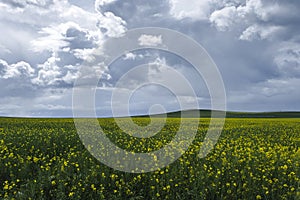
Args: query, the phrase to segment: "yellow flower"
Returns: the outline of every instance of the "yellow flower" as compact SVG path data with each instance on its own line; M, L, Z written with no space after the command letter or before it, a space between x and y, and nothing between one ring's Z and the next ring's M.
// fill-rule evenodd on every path
M288 166L286 165L280 167L284 170L287 170L288 168Z
M111 176L110 176L112 180L113 180L119 176L115 174L111 174Z
M8 190L9 186L7 183L3 188L4 190Z
M268 181L271 185L273 182L270 178Z
M68 196L71 197L74 195L74 192L70 192Z
M39 158L35 157L33 159L34 163L37 163L39 160Z
M93 184L92 183L91 188L93 191L96 191L95 185Z

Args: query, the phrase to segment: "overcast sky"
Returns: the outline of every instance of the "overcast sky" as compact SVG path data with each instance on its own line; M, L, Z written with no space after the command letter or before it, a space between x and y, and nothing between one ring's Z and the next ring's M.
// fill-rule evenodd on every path
M89 60L107 39L121 37L127 30L143 27L162 27L172 29L187 35L195 40L205 48L216 64L222 76L227 96L227 110L242 111L285 111L300 110L300 1L296 0L279 1L275 0L150 0L0 0L0 116L72 116L72 87L79 74L80 65ZM110 66L99 67L98 71L102 76L96 96L97 112L99 116L109 116L111 112L110 104L111 92L122 75L135 65L146 63L168 66L177 70L185 76L191 83L197 94L197 99L200 108L210 108L209 98L203 81L198 77L190 64L174 55L167 52L146 50L126 53ZM136 91L130 100L130 108L132 113L137 114L148 112L149 107L154 104L162 103L168 111L178 109L174 95L165 88L153 88L149 86ZM150 71L135 73L130 76L130 81L138 81L148 76ZM150 73L160 73L159 69ZM161 38L154 38L157 43ZM177 83L179 88L184 86Z

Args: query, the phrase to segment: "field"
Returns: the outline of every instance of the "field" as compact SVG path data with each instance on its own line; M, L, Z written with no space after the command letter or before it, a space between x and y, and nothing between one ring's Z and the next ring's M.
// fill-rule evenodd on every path
M209 119L201 119L196 138L188 150L177 161L162 169L147 173L135 174L122 172L109 168L92 157L89 152L85 149L78 136L72 119L34 119L0 118L0 199L300 199L299 180L300 170L300 119L227 119L221 136L213 151L205 158L199 159L197 155L208 127ZM161 133L150 139L141 139L130 137L118 129L113 119L99 119L99 122L112 141L118 141L119 146L131 151L142 152L159 149L173 139L179 124L179 119L169 117ZM147 118L136 118L135 122L143 125L149 122Z

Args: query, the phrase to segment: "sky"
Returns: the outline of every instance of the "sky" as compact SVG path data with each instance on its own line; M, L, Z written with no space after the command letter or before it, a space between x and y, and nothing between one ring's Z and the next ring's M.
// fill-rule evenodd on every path
M72 116L72 96L73 86L80 73L81 64L95 58L98 51L108 39L121 37L128 31L135 28L150 27L159 27L171 29L187 35L202 45L218 67L226 89L227 110L236 111L300 111L300 17L299 13L300 1L294 0L203 0L199 1L181 0L84 0L0 0L0 116L55 117ZM137 51L127 52L110 65L97 68L98 75L101 77L95 99L98 116L110 116L112 112L111 103L112 92L118 85L120 78L136 65L145 64L168 67L176 70L189 80L198 98L192 100L187 97L184 101L197 101L199 108L210 108L210 97L202 77L196 74L191 64L174 54L152 49ZM175 95L167 88L152 86L146 86L135 91L129 100L131 114L145 114L154 104L162 104L168 112L180 109ZM159 69L149 70L131 73L126 83L135 83L150 77L157 77L163 72ZM183 91L185 85L178 83L171 75L163 77ZM160 43L160 38L146 38L145 39Z

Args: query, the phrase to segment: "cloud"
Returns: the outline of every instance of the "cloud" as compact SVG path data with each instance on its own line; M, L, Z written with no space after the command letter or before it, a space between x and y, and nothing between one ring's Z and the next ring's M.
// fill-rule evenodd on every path
M170 7L171 5L170 13L173 17L179 20L186 18L189 18L195 20L206 20L209 16L212 4L212 0L193 1L185 0L170 0Z
M228 102L230 105L234 105L231 110L237 110L260 111L264 110L279 111L292 111L299 110L299 106L298 102L300 101L300 93L298 89L298 85L300 84L300 79L296 78L292 78L288 79L271 79L264 82L258 83L254 85L246 90L242 91L231 91L229 95Z
M3 54L11 54L12 52L7 48L3 45L0 44L0 55Z
M95 7L97 10L102 6L115 2L117 0L96 0L95 3Z
M139 59L130 62L130 66L136 66L139 68L130 68L128 72L126 68L122 70L123 74L118 77L119 75L114 73L115 70L121 70L114 67L118 65L118 61L111 66L109 72L113 75L112 78L116 84L114 87L118 92L123 93L134 91L133 94L137 93L137 96L130 97L135 109L139 108L139 112L148 112L148 108L154 103L160 103L164 102L163 104L168 111L174 110L178 110L180 106L176 98L180 99L184 109L199 108L194 103L198 103L207 108L211 107L207 92L201 87L202 92L199 92L199 86L203 85L201 77L194 69L194 71L179 57L166 52L165 54L158 51L137 51L135 55L143 55L143 57L148 59L145 64L139 63ZM121 102L127 100L123 97L117 99ZM182 60L182 64L179 63L178 60ZM190 91L194 91L196 96ZM149 85L148 83L154 83Z
M146 26L161 26L163 21L169 20L170 16L169 13L170 5L168 0L153 0L145 2L144 0L117 0L103 5L95 4L95 8L99 13L112 12L116 16L118 16L125 20L127 25L126 27L129 29L134 28L138 28Z
M9 65L6 61L0 59L0 66L1 78L6 79L14 78L18 78L23 77L27 78L32 77L35 71L29 64L23 61L21 61L17 63Z
M295 77L300 77L300 44L295 42L284 42L278 50L277 54L274 59L274 61L278 67L279 71L285 76L290 78Z
M67 65L62 62L62 56L57 56L60 54L54 53L53 53L51 57L50 57L43 63L38 65L37 67L38 71L36 76L35 77L31 79L32 84L38 86L42 88L71 88L76 79L80 77L80 73L79 70L81 67L81 65ZM96 71L96 75L95 73L91 74L94 76L99 76L103 74L105 74L106 68L102 68L99 66L94 66Z
M75 49L71 52L73 52L75 57L82 60L89 62L93 62L95 60L95 56L100 55L100 52L96 51L98 50L94 48L88 49L85 48L81 49Z
M209 19L211 23L213 23L216 28L221 31L225 31L229 29L229 27L233 26L237 18L240 17L237 12L236 7L232 6L228 7L225 7L212 13Z
M98 49L103 40L103 36L99 30L97 30L83 28L77 23L69 21L69 22L59 24L55 26L52 25L44 28L39 32L42 36L33 41L32 42L32 49L37 52L41 52L46 51L51 53L51 56L43 63L37 65L38 72L37 76L32 81L32 83L41 87L70 87L79 76L80 65L85 61L92 62L95 58L100 53ZM99 67L97 75L105 73Z
M78 78L80 73L77 71L74 72L68 71L67 70L67 74L63 77L62 78L63 81L68 84L73 84L76 79Z
M45 7L41 7L29 4L20 9L22 10L13 9L5 3L1 4L7 6L0 6L0 21L1 27L7 27L3 29L3 37L0 38L0 44L4 46L15 54L4 57L10 62L16 62L23 60L30 63L35 68L39 64L45 62L54 51L67 51L69 47L74 49L90 49L91 44L99 45L102 40L102 35L100 31L97 27L98 18L98 14L87 11L77 6L72 5L65 0L61 1L53 0L52 3L46 4ZM80 55L79 50L76 54L78 58ZM81 58L87 57L82 55Z
M99 16L98 18L99 20L97 26L99 27L103 34L109 37L118 37L122 36L127 29L126 28L126 21L125 21L120 17L114 15L114 13L110 12L105 12L104 14Z
M220 31L232 31L239 34L238 38L242 40L256 40L273 39L286 34L294 34L293 30L291 31L297 23L296 21L300 19L299 17L293 14L297 3L292 1L288 1L284 3L279 1L265 0L267 1L257 0L239 0L235 1L231 0L216 1L212 0L208 1L201 1L201 4L205 4L205 6L197 6L196 3L189 3L182 1L170 0L171 7L170 14L175 18L181 20L187 17L195 21L208 21ZM196 13L206 13L199 16L190 14L181 14L184 13L190 13L187 11L190 6L192 11L203 10ZM174 6L178 5L178 11L174 13Z
M0 107L2 108L0 114L6 116L19 116L30 117L35 116L39 117L60 116L72 116L71 106L72 98L72 91L65 89L47 89L35 91L32 91L32 89L24 87L16 91L19 94L15 95L6 95L0 99ZM19 88L23 86L20 84ZM14 90L11 87L10 90Z
M299 109L300 94L297 90L299 83L299 52L300 18L298 14L299 2L292 0L285 1L263 0L205 0L201 1L175 0L153 0L145 2L144 0L102 0L90 1L68 0L10 0L2 0L0 4L0 24L1 28L0 49L0 77L1 91L0 105L3 109L1 113L21 115L59 115L72 114L70 109L72 85L79 75L79 67L86 62L92 63L97 61L97 56L102 55L101 46L105 40L111 37L120 37L129 29L150 26L169 28L182 32L202 44L217 64L223 77L228 95L228 108L232 110L286 110ZM174 78L173 74L165 68L157 66L165 64L180 72L195 86L199 101L202 107L209 107L209 96L205 89L205 82L199 77L188 63L164 52L152 53L148 50L142 51L125 52L116 63L111 66L104 66L100 63L94 66L96 72L91 76L102 76L98 86L103 89L99 95L98 108L103 108L100 113L104 115L110 112L110 92L120 77L134 66L147 63L153 64L149 69L131 74L129 82L136 84L144 80L162 79L178 88L184 97L184 89ZM174 108L176 103L167 92L155 87L149 87L135 96L132 103L136 105L137 112L143 112L153 103L166 102L170 108ZM164 38L158 35L143 35L139 41L141 45L156 47L163 43ZM188 47L176 40L176 44L186 51L190 51ZM158 93L162 98L156 97Z
M135 60L137 56L136 54L129 52L128 54L127 52L123 58L125 60Z
M65 39L66 30L70 27L68 26L77 25L71 22L66 24L61 24L58 26L54 26L42 28L42 30L38 33L45 36L40 37L33 41L32 42L32 46L34 51L39 52L46 50L53 52L57 51L63 48L64 47L68 46L69 42L63 39Z
M125 20L118 16L113 13L114 12L102 10L102 7L106 5L112 4L113 3L117 1L115 0L96 0L95 3L95 10L97 11L98 15L98 21L97 25L105 36L110 37L118 37L122 36L127 29L126 26L127 24Z
M65 48L70 47L66 50L78 49L91 48L97 43L97 37L93 37L93 35L86 29L81 28L79 25L73 22L68 22L66 23L62 23L58 25L54 26L45 27L39 32L42 36L33 41L32 42L32 46L34 51L39 52L46 50L50 52L55 52L63 50Z
M30 6L45 7L51 5L49 4L53 4L53 0L23 0L25 1L19 0L3 0L3 3L5 3L13 7L26 8L24 7Z
M239 38L242 40L252 41L253 40L261 40L268 39L272 40L277 35L284 31L284 28L280 26L266 25L261 25L255 24L250 26L244 31L243 32Z
M257 86L259 87L254 87L254 90L259 92L262 95L269 96L267 97L278 95L287 95L289 94L297 91L296 83L298 84L300 80L298 79L271 79L264 82Z
M61 69L57 66L57 62L61 60L53 55L52 57L48 58L48 59L45 63L41 64L38 65L38 69L39 69L37 77L32 80L32 83L37 85L44 86L48 86L57 84L57 81L59 81L59 78L61 74Z
M53 115L57 114L70 113L70 99L65 99L65 92L59 93L61 89L71 90L72 85L79 75L80 64L85 61L92 61L95 55L99 54L98 47L103 41L105 36L118 35L118 30L117 23L126 24L120 18L109 13L103 14L96 12L91 12L71 4L66 0L40 1L29 0L27 1L2 1L0 4L0 23L3 28L3 35L0 39L1 48L0 55L1 61L0 72L1 94L5 95L0 100L3 108L13 104L22 108L22 112L18 112L11 109L4 110L3 112L10 116L14 114L23 116L44 114ZM46 105L56 105L58 112L52 112L50 107L36 107L30 104L44 97L44 95L50 88L60 98L56 104L52 103L50 99L45 98L42 104ZM98 75L107 69L96 66ZM103 28L107 28L108 34L103 34L100 29L99 24ZM115 21L114 27L106 27ZM27 102L26 100L30 95L31 101ZM106 78L109 78L109 74L106 74ZM61 107L62 104L69 105ZM7 51L12 51L12 55Z
M144 34L140 36L138 40L139 41L139 45L142 46L157 46L162 44L163 43L162 38L162 36L160 35L148 35Z
M69 7L68 0L62 0L60 1L56 0L51 1L4 1L0 7L1 12L0 17L3 20L11 21L22 24L39 26L40 25L45 25L50 22L51 18L55 22L59 21L60 13L64 8L66 12Z

